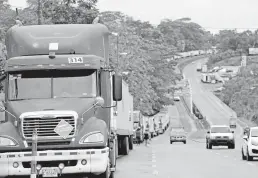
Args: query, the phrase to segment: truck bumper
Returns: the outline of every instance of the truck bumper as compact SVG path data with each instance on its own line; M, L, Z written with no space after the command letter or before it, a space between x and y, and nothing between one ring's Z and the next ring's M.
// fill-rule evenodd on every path
M89 173L93 173L97 174L105 172L108 164L109 158L109 148L107 147L103 149L93 149L71 150L58 150L38 151L36 158L37 164L41 164L42 166L41 170L37 171L38 175L42 175L42 169L47 168L51 168L56 169L58 173L66 174ZM7 153L0 153L0 165L1 169L0 173L0 177L13 176L30 175L31 173L30 163L32 159L31 152L11 152ZM66 165L62 171L58 168L59 163L63 163ZM82 160L86 160L87 162L84 166L82 163ZM14 162L17 165L18 162L18 167L14 168Z

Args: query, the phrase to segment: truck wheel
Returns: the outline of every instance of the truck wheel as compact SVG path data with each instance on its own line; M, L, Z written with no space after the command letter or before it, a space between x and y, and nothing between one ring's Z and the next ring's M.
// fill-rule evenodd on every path
M171 144L174 142L170 141L170 145Z
M129 149L132 150L133 150L133 138L134 137L130 136L129 143Z
M128 155L129 153L129 141L128 137L124 137L123 139L122 146L122 151L123 155Z

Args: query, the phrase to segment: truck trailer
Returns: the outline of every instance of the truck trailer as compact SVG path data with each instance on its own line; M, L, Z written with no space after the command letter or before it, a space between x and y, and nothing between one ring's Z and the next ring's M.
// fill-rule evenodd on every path
M133 148L133 122L134 124L133 117L133 97L129 92L129 87L127 83L123 81L122 84L122 96L123 100L122 101L117 103L117 107L116 108L114 117L115 121L116 124L112 126L112 131L117 137L117 143L118 149L117 147L118 153L115 154L118 155L128 155L130 150L134 149ZM116 103L112 104L115 105L115 104Z
M143 116L140 111L134 111L133 114L134 130L135 133L134 142L138 141L136 139L136 135L139 135L140 137L140 142L143 142L144 140L144 132L143 128L144 130L143 123Z
M117 152L127 153L130 146L131 125L125 127L126 131L119 130L120 125L132 122L132 99L127 90L122 92L125 88L122 81L122 76L114 72L109 63L109 36L112 34L104 24L62 24L57 25L14 26L8 30L6 36L7 58L5 66L4 75L1 79L5 84L2 110L5 114L5 121L0 126L0 177L13 176L27 176L31 174L32 146L32 140L33 132L36 132L37 144L36 168L37 174L46 177L56 177L60 175L88 174L103 178L113 177L116 166ZM111 121L116 121L117 127L116 129ZM120 104L126 111L121 112Z

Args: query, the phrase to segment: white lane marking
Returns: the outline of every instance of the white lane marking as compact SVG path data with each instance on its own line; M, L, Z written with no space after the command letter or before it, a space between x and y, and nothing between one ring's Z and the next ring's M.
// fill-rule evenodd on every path
M227 158L229 156L225 155L224 157Z
M220 155L220 153L215 153L218 155Z
M156 163L156 162L155 158L153 161L152 159L152 163Z
M157 167L154 163L154 165L152 165L152 168L156 168Z

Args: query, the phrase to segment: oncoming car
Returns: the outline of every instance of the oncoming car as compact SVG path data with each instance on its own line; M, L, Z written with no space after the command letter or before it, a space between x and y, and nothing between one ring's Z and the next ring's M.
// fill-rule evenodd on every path
M231 131L229 127L230 126L224 125L213 125L215 126L211 126L210 130L207 132L206 139L206 148L208 149L212 149L212 146L228 146L229 149L233 149L235 148L235 144L234 131Z
M184 127L173 127L175 128L171 128L170 135L170 144L172 144L174 142L184 142L182 143L186 144L186 133L184 129Z
M242 158L243 160L252 161L254 157L258 157L258 127L252 127L249 129L245 129L245 133L243 137L244 141L242 147Z

